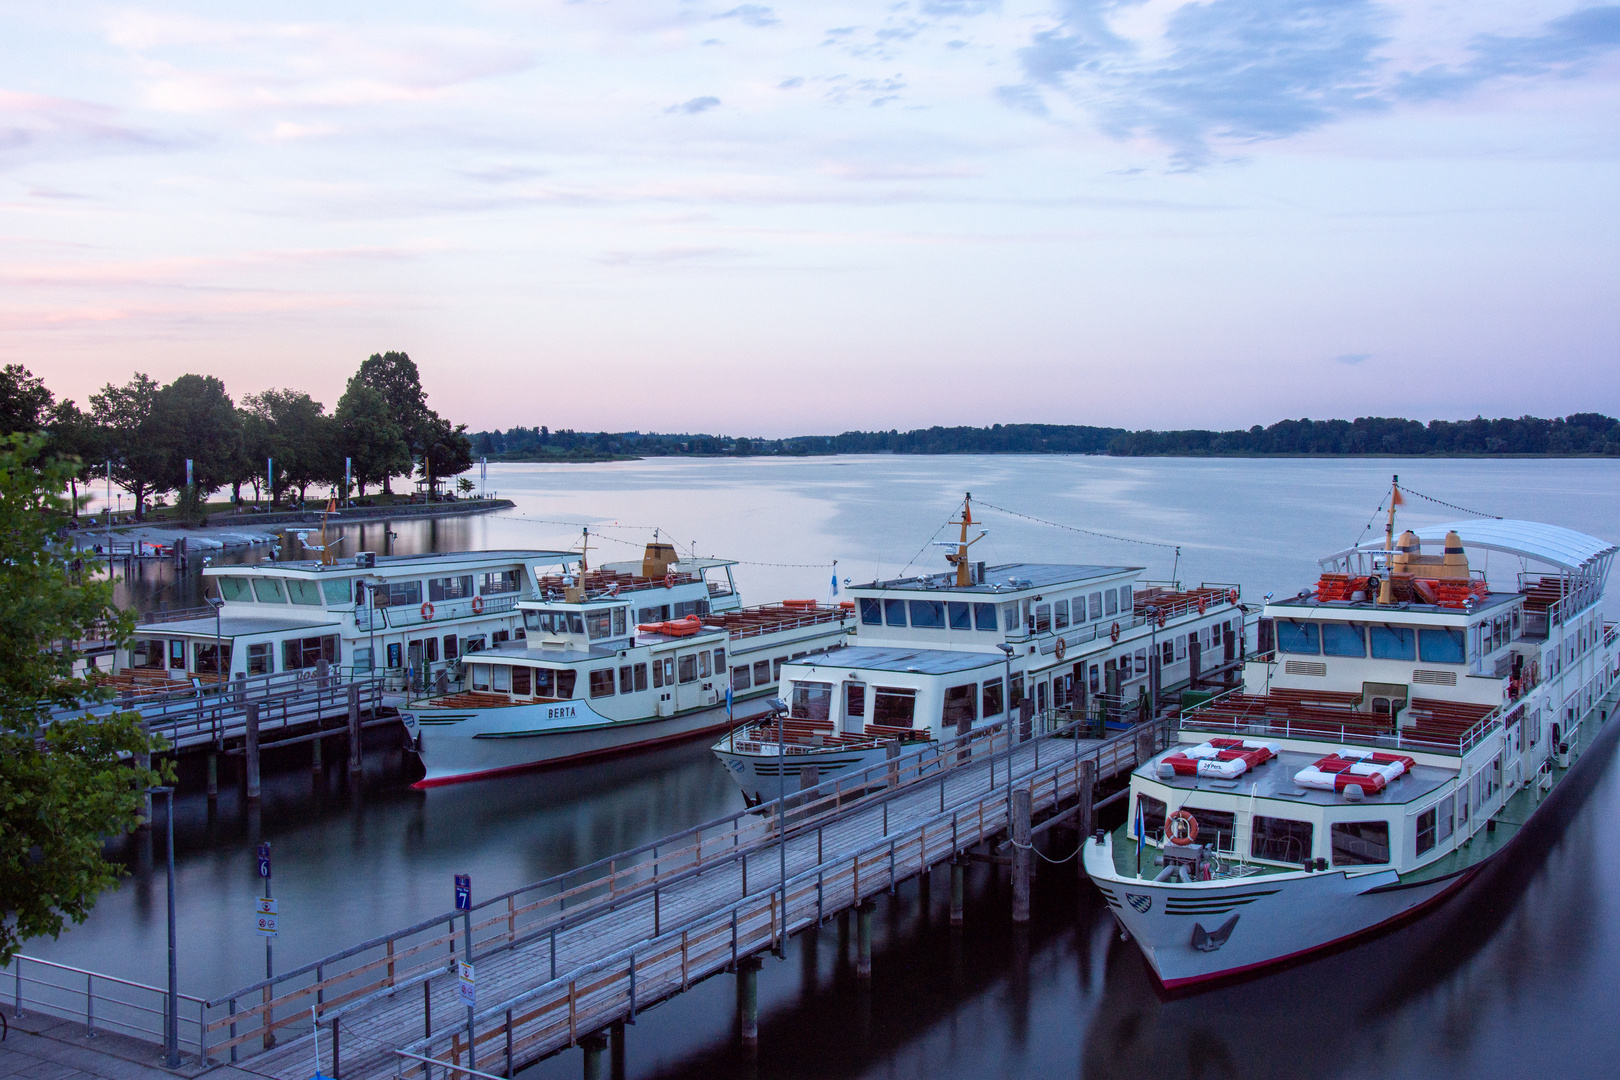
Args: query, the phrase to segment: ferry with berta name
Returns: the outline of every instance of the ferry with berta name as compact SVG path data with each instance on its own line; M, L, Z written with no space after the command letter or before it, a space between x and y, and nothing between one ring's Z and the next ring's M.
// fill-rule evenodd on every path
M1408 919L1449 894L1510 849L1557 797L1583 753L1614 738L1605 727L1620 672L1620 639L1600 607L1616 545L1569 529L1528 521L1476 519L1394 533L1396 485L1384 538L1328 556L1316 586L1264 606L1259 655L1245 663L1243 686L1181 716L1179 742L1132 772L1128 822L1083 844L1085 867L1165 988L1183 987L1263 969ZM1492 581L1469 563L1480 554L1495 555Z

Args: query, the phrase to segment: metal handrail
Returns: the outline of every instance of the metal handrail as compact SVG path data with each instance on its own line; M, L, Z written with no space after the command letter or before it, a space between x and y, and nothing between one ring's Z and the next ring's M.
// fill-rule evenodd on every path
M122 1031L127 1034L152 1036L160 1041L165 1037L168 991L164 988L23 954L16 954L0 971L0 981L10 977L10 996L15 1015L22 1015L27 1008L66 1019L84 1023L92 1036L98 1028ZM189 1027L195 1026L197 1035L187 1041L201 1052L203 1045L206 1003L203 999L177 992L177 999L196 1008L194 1015L178 1018ZM25 976L23 970L24 963L49 970L85 978L82 988ZM157 997L157 1007L97 992L97 983L121 987ZM82 1008L63 1003L64 1001L83 1000ZM25 986L37 988L32 998L25 994ZM57 992L48 995L37 990ZM157 1019L143 1023L149 1016Z

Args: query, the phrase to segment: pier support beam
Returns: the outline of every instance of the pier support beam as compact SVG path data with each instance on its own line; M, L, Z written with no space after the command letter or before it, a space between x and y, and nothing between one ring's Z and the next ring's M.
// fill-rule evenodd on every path
M584 1080L603 1080L603 1053L607 1049L608 1039L605 1034L599 1032L583 1037L579 1042L584 1052L583 1069Z
M1029 789L1017 788L1011 794L1012 821L1010 830L1013 847L1011 855L1012 865L1012 919L1015 924L1028 923L1030 916L1031 862L1033 854L1031 835L1032 799Z
M965 868L963 863L959 861L953 861L951 865L950 912L949 920L952 927L962 927L964 920Z
M613 1022L610 1028L610 1080L626 1080L626 1026L623 1020Z
M259 715L260 704L256 702L248 702L245 708L246 745L245 743L246 795L247 801L255 803L259 801L261 792L260 775Z
M311 769L312 773L319 775L323 770L323 757L322 744L324 740L318 737L311 741L312 751L312 758Z
M216 803L218 798L218 754L210 750L207 756L207 766L206 789L207 800L211 804Z
M872 923L875 904L868 899L857 907L857 955L856 974L858 979L869 980L872 974Z
M756 1047L758 1043L758 974L764 962L757 956L750 956L739 961L737 967L737 987L741 1042L746 1047Z
M362 735L359 698L360 688L358 684L351 684L347 689L349 757L348 769L350 773L358 773L362 771Z

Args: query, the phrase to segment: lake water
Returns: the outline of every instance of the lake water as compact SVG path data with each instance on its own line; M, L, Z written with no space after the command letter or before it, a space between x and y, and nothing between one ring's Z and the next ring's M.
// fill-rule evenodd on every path
M874 981L868 990L855 984L852 951L835 924L794 941L784 962L768 961L761 977L761 1046L756 1058L735 1048L733 982L721 976L643 1015L628 1037L630 1077L981 1077L1052 1073L1078 1077L1611 1076L1620 1057L1620 865L1610 824L1620 810L1620 775L1607 765L1561 835L1413 926L1319 961L1214 992L1165 1002L1156 995L1134 944L1120 942L1095 890L1077 881L1074 862L1042 866L1030 930L1011 930L1005 884L991 868L974 868L966 932L946 927L944 889L910 884L878 911ZM974 554L989 563L1024 560L1142 565L1148 578L1239 583L1249 601L1312 584L1318 558L1383 529L1377 508L1395 471L1409 488L1477 512L1543 520L1620 541L1620 464L1608 461L1129 460L1085 457L879 457L491 466L488 486L518 503L515 511L474 517L351 526L358 548L401 551L571 546L589 522L598 562L636 558L655 528L685 551L735 558L745 602L828 595L832 577L859 581L943 562L932 541L970 490L989 532ZM258 885L249 853L259 837L273 842L283 933L276 943L278 969L448 909L454 872L470 872L481 895L502 891L737 808L739 796L705 746L690 744L605 763L418 792L403 786L399 755L372 757L362 791L310 776L303 747L270 759L262 812L249 817L227 783L215 815L198 794L176 800L181 983L187 993L215 995L263 976L263 951L248 918ZM30 942L27 953L159 983L165 966L163 884L149 840L116 846L135 874L58 942ZM127 594L143 605L193 603L194 581L151 566ZM1470 516L1411 496L1398 521L1417 525ZM577 1050L534 1067L532 1077L579 1076ZM992 506L1118 539L1067 530L992 510ZM1509 581L1519 567L1494 565L1493 577Z

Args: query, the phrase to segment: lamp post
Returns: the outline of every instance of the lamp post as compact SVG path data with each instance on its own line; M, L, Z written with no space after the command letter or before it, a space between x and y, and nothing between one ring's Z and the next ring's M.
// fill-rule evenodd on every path
M784 954L787 922L786 899L786 870L785 775L786 771L785 752L785 715L788 710L788 704L780 698L772 698L771 706L776 715L778 732L779 818L779 865L782 906L781 934L777 944L777 951L779 956Z
M221 620L224 598L209 596L205 600L213 607L216 623L216 687L217 693L222 694L226 680L226 663L223 655L222 642L222 624Z
M1010 661L1015 651L1012 645L1002 642L997 645L1004 654L1005 683L1003 715L1005 719L1009 752L1008 775L1009 799L1011 790L1012 774L1011 748L1012 744L1012 704ZM994 766L992 753L991 766L991 788L994 788Z
M149 789L151 794L162 794L166 796L167 821L167 900L168 968L167 1003L165 1027L166 1068L177 1069L180 1065L177 1011L178 1004L174 859L173 786L156 786Z

